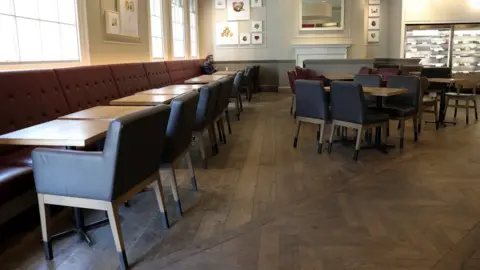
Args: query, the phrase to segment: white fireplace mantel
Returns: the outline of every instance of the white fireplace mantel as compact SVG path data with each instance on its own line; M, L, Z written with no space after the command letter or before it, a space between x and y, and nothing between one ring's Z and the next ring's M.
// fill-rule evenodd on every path
M292 46L294 50L294 54L296 61L296 66L303 66L303 60L328 59L347 59L347 55L348 49L352 44L294 44Z

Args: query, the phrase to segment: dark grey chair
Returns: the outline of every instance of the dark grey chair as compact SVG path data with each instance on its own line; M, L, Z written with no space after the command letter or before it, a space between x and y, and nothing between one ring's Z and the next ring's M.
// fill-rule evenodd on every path
M331 117L329 107L329 103L328 94L325 90L322 83L318 81L306 80L295 80L296 98L296 113L297 127L296 134L294 138L293 147L296 149L301 125L302 122L311 123L318 125L317 137L318 145L317 153L322 153L325 125L331 122Z
M195 174L191 159L190 150L191 139L195 121L197 107L199 99L199 93L196 91L192 91L173 99L170 105L171 107L171 111L166 132L165 141L165 148L162 157L162 163L160 170L171 174L169 176L173 196L176 204L177 214L182 217L183 212L178 192L175 170L180 159L185 158L190 173L192 188L197 191L197 186Z
M241 72L237 72L234 78L232 91L230 95L230 101L234 101L235 103L235 107L237 112L236 115L237 116L237 120L240 120L240 114L243 108L241 95L240 94L240 90L241 90L244 73L243 71L239 71Z
M418 76L389 76L388 88L404 88L408 90L408 93L384 98L384 106L380 111L389 115L391 119L399 121L400 129L400 150L404 147L405 120L413 118L414 141L418 141L418 115L420 111L421 103L421 96L423 96L420 80Z
M200 94L199 101L197 106L196 117L193 131L193 135L195 139L199 144L205 170L207 167L207 161L205 149L203 141L203 133L208 130L208 133L212 149L213 154L216 154L218 151L218 146L216 141L216 137L213 124L216 102L220 86L217 82L215 82L202 86L199 90Z
M38 199L45 255L48 260L53 259L52 248L48 231L47 218L45 205L56 205L85 208L107 211L117 251L119 256L122 269L127 269L128 265L123 240L118 213L118 207L151 184L153 185L160 210L165 223L168 224L161 188L159 169L164 145L164 141L170 110L169 106L161 105L122 117L111 122L106 138L105 146L103 152L95 152L73 151L37 148L32 153L35 182Z
M254 85L253 84L253 78L255 71L253 67L247 66L245 69L244 77L242 86L243 84L242 90L245 92L246 98L250 103L252 95Z
M224 128L224 124L223 120L225 119L227 123L230 135L231 133L231 126L229 117L228 106L231 94L233 87L234 78L230 76L222 78L217 82L221 85L218 93L214 116L214 121L217 125L219 136L219 140L226 143L226 136Z
M430 84L427 78L425 77L420 77L420 82L422 94L420 101L421 102L421 106L418 115L418 134L422 133L421 132L422 123L423 119L423 114L425 113L429 113L434 115L436 130L440 129L439 128L439 113L438 104L439 100L438 96L434 97L430 97L430 96L425 94L428 92L429 84Z
M384 132L388 124L389 116L387 115L368 108L365 98L362 86L359 84L347 82L338 82L336 81L331 83L331 108L332 126L328 148L328 153L331 153L332 149L334 133L337 127L343 127L356 129L357 133L355 149L353 159L357 161L359 153L362 134L363 131L374 127L384 126ZM386 139L385 132L384 133L384 141Z

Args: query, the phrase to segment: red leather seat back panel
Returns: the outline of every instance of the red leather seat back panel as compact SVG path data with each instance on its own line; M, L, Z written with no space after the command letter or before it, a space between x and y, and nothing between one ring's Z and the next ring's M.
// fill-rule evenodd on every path
M110 68L119 92L121 97L132 95L138 92L150 89L149 82L142 63L130 63L128 64L124 64L110 65Z
M183 84L185 80L190 79L185 75L183 61L167 61L165 63L171 78L172 83L177 84Z
M159 88L173 84L172 83L168 70L165 63L166 62L150 62L148 63L143 63L144 68L146 72L149 81L150 87L151 88Z

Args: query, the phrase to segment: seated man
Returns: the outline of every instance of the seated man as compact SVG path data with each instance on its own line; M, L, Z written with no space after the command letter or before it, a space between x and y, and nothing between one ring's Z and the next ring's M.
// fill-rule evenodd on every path
M210 75L215 73L217 70L213 65L213 55L209 55L206 57L206 61L203 65L203 70L204 74Z

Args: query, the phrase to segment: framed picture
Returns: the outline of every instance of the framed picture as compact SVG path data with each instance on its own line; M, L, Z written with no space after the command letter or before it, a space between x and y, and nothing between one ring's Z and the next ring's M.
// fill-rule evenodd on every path
M377 30L369 30L368 33L368 38L367 36L368 43L378 43L379 41L379 31Z
M241 33L240 36L240 44L244 45L251 44L251 34L249 33Z
M228 19L229 21L250 20L250 0L227 0Z
M262 0L251 0L251 7L262 7Z
M380 28L379 23L380 25L380 19L378 18L369 18L368 21L368 29L375 30L381 29Z
M380 17L380 5L369 5L369 9L368 16L371 17Z
M251 36L251 43L256 45L263 44L263 34L261 33L252 33Z
M380 4L380 0L369 0L368 4L369 3L370 4L379 5Z
M226 0L214 0L215 5L215 9L225 9L226 7Z
M237 45L239 44L239 40L238 23L236 22L221 22L216 24L216 34L215 32L216 40L216 44L219 45Z
M263 21L252 21L252 27L251 31L254 32L262 32L263 30Z
M106 28L106 33L109 34L117 34L117 35L121 34L120 25L120 15L119 13L115 11L111 11L107 10L106 12L105 10Z
M120 26L121 34L134 37L139 37L138 30L138 0L119 0L120 6L119 4L120 16Z

